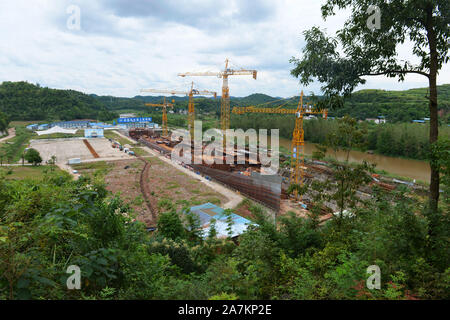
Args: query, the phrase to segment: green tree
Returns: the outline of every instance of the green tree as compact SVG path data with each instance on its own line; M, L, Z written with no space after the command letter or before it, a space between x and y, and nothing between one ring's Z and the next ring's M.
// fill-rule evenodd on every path
M367 174L372 171L374 166L369 164L364 160L362 164L352 165L349 164L349 159L350 151L356 147L362 147L365 143L363 138L365 133L365 129L358 128L356 120L350 117L346 116L338 121L338 126L335 131L331 132L327 138L327 144L331 149L335 151L336 160L332 161L331 166L333 170L333 178L326 187L330 190L329 198L337 203L340 212L338 221L340 221L346 208L355 209L359 199L356 194L359 188L371 181L371 177ZM337 161L337 150L343 150L346 154L345 162L341 163Z
M347 21L344 28L338 31L335 37L329 37L317 27L305 31L306 45L301 59L290 59L296 66L291 72L294 76L299 77L301 82L307 86L314 78L325 84L322 88L326 95L333 96L341 94L348 95L360 84L366 83L364 77L382 75L404 81L406 74L418 74L426 77L429 81L430 145L438 140L438 117L437 78L438 72L449 59L448 53L450 28L450 3L446 0L394 0L389 2L382 0L328 0L322 7L322 15L324 19L335 14L335 9L351 9L351 16ZM437 211L439 195L439 167L435 165L435 161L431 161L430 198L432 210ZM420 62L416 65L398 55L399 47L407 40L412 42L412 53L420 58ZM379 8L381 16L380 28L369 28L368 23L374 11L369 8L374 5ZM338 46L342 46L343 50L338 50Z
M25 160L26 160L34 165L36 165L42 163L42 159L38 151L34 149L28 149L24 156Z
M0 111L0 134L5 133L7 131L9 123L9 121L8 117L4 113Z
M158 232L160 234L164 237L169 239L176 240L185 239L186 232L181 219L178 213L174 210L170 210L170 211L160 214L157 224Z

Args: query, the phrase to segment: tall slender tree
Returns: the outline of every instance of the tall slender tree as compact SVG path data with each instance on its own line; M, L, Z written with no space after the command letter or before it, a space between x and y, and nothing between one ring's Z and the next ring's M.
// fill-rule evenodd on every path
M315 79L323 83L322 91L330 97L340 95L349 96L357 86L365 83L366 76L385 76L404 81L406 74L417 74L428 78L429 88L430 134L429 141L433 145L438 139L438 112L437 79L439 71L448 60L450 12L450 2L445 0L328 0L321 8L323 19L335 15L335 9L351 9L351 14L344 27L338 31L334 37L329 37L318 27L305 31L306 45L303 50L303 55L300 59L292 58L291 62L297 65L291 72L295 77L299 77L302 84L306 85ZM439 167L430 159L431 172L430 185L430 204L433 211L437 210L439 195ZM401 49L409 48L412 54L419 58L419 63L414 63L400 56Z

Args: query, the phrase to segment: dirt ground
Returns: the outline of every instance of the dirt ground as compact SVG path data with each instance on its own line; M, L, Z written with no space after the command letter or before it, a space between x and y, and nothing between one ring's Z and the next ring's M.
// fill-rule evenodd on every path
M149 157L145 159L151 164L149 171L148 183L153 196L151 200L154 207L158 208L158 202L165 199L171 200L179 210L186 206L193 206L209 202L220 206L227 202L227 198L204 184L198 179L196 179L155 157Z
M305 218L309 217L309 211L308 211L304 209L298 204L291 200L282 200L280 203L280 210L279 214L280 216L285 215L289 212L293 212L299 217ZM322 222L330 219L333 215L330 213L328 214L324 214L319 217L319 221Z
M95 174L99 174L103 177L106 184L106 188L114 194L119 195L122 200L132 208L138 220L141 221L147 225L151 224L152 216L150 211L146 205L140 187L140 175L144 167L144 163L135 158L128 160L102 161L89 163L85 163L77 165L73 165L72 168L77 170L81 175L92 176Z
M151 213L145 202L144 198L141 192L140 183L140 175L144 167L144 163L136 158L132 160L124 160L107 162L110 169L105 177L105 181L107 185L107 189L115 194L120 194L121 199L133 209L136 215L138 220L149 226L154 224Z
M103 170L104 178L108 190L115 194L119 194L122 200L132 208L136 215L138 220L150 227L156 226L156 221L158 213L165 209L159 209L161 203L165 200L169 200L176 206L177 210L181 210L184 206L193 206L209 202L219 205L219 206L228 201L228 199L204 184L155 157L146 157L145 159L150 165L148 168L148 175L144 181L148 185L150 205L156 211L154 216L148 207L143 196L140 184L141 173L144 168L144 162L136 158L129 160L104 161L88 163L73 166L81 175L92 174L96 171Z
M72 138L68 139L38 140L32 140L30 143L30 148L36 149L40 154L44 162L50 160L53 155L57 157L57 163L67 163L68 159L77 158L81 158L81 160L89 160L94 158L87 147L83 142L83 138ZM116 149L111 147L111 143L105 138L97 138L93 139L87 139L94 149L99 155L102 158L130 159L132 157L118 149Z
M222 197L227 199L227 201L221 203L221 206L225 209L233 209L240 204L244 197L237 192L229 189L220 184L210 180L208 180L204 177L200 176L178 164L166 158L158 152L147 147L143 145L142 150L148 153L152 157L156 157L165 163L178 173L183 173L187 176L192 178L198 182L203 184L206 188L214 190L222 195ZM114 131L114 133L131 142L131 144L133 140L131 138L127 137L120 132Z

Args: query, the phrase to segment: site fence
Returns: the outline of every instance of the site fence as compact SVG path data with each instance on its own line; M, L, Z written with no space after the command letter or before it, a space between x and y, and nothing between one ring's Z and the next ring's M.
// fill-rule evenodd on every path
M280 207L280 192L277 192L266 186L259 180L236 173L222 171L222 170L213 169L202 165L193 165L194 170L200 172L200 173L231 187L236 190L276 211L279 211Z

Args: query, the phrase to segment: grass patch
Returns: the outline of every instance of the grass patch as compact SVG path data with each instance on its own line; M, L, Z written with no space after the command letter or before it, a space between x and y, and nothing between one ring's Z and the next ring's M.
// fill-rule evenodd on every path
M104 179L108 173L112 170L111 165L107 163L104 161L99 161L101 162L84 163L72 165L72 168L79 171L79 173L96 178L101 180L105 180Z
M156 157L151 157L153 158L146 158L145 160L149 163L153 165L164 165L164 162L162 161Z
M208 198L204 200L206 201L204 202L208 202L216 205L220 205L221 204L221 200L218 198Z
M100 162L94 162L77 164L71 165L73 169L78 170L94 170L109 169L110 167L110 166L107 162L103 161L98 161Z
M136 197L131 203L132 205L139 206L143 204L144 202L144 200L142 196L140 195Z
M104 137L108 139L112 139L116 141L122 145L128 144L132 145L136 143L124 138L121 136L110 130L105 130L104 133Z
M18 167L0 167L0 176L3 172L5 175L5 180L23 180L25 179L40 180L44 177L47 172L56 172L60 173L65 172L61 170L56 166L25 166L21 167L17 166Z
M7 161L10 163L17 163L20 159L32 136L32 133L24 127L16 127L16 136L5 142L0 145L0 156L2 159L2 161Z
M138 156L148 156L149 154L148 152L141 148L137 147L135 148L131 148L130 151L132 151Z
M207 197L210 196L214 196L217 194L214 192L205 192L200 195Z
M235 208L238 209L243 207L244 206L251 206L253 205L251 201L247 198L246 198L240 202Z
M178 184L173 182L169 182L167 185L166 189L168 190L175 189L179 188L181 186Z

